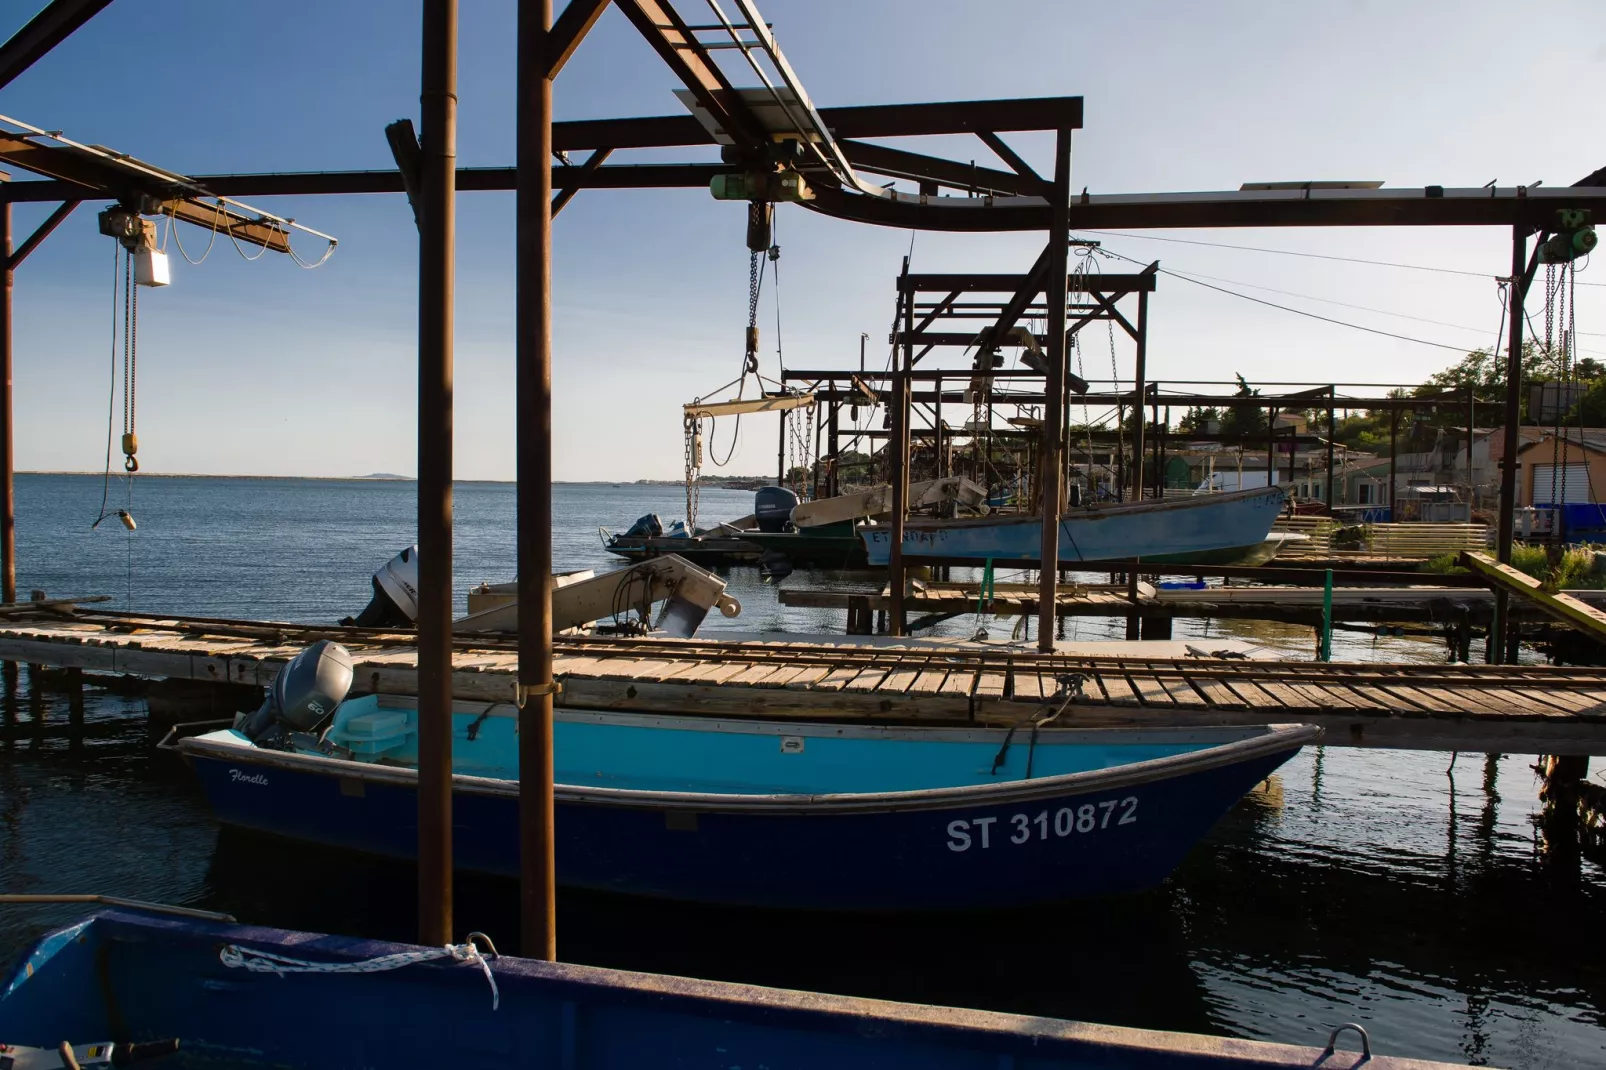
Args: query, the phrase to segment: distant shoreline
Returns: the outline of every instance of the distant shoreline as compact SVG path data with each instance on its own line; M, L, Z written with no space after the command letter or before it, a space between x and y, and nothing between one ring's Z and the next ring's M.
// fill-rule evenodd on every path
M252 475L166 472L140 472L139 479L293 480L340 482L393 482L416 483L416 477L387 474L342 476ZM682 479L625 479L619 480L597 479L593 480L553 480L553 486L684 486ZM17 476L76 476L101 478L106 474L101 471L19 470ZM705 488L737 484L736 489L744 489L740 484L774 482L761 476L708 479L701 480ZM456 479L453 483L515 485L515 480L473 479ZM112 475L121 478L123 473L115 470Z

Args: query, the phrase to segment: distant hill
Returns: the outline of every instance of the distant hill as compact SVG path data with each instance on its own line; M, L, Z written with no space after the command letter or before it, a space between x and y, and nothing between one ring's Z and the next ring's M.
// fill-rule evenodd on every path
M358 476L350 477L355 479L374 480L384 480L415 481L415 477L392 473L384 472L378 472Z

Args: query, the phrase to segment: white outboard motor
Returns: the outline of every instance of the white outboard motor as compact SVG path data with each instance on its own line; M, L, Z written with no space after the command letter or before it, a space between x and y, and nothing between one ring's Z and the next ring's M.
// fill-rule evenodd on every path
M355 618L347 617L339 622L345 626L370 627L407 626L416 622L418 611L418 548L416 544L400 552L372 576L373 595L367 607Z
M300 652L282 668L269 688L263 705L251 713L237 715L235 728L258 745L287 747L294 746L293 734L312 734L330 717L349 692L353 681L353 663L349 653L342 645L321 639Z

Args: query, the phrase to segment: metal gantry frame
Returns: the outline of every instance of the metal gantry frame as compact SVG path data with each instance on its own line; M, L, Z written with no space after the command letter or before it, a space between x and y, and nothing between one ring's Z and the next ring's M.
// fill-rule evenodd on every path
M518 0L517 161L513 168L455 169L456 0L423 0L423 119L419 174L404 176L399 170L197 176L192 180L219 197L420 191L420 298L419 515L422 579L419 658L421 739L419 899L421 940L440 944L451 932L450 771L450 651L452 201L455 191L517 190L517 413L520 702L523 946L528 955L556 957L551 790L552 656L550 624L551 522L551 220L575 189L705 186L718 174L774 171L776 136L729 81L672 0L613 0L695 99L700 114L552 123L553 80L610 0L572 0L554 22L551 0ZM910 229L953 231L1047 231L1048 416L1062 424L1065 383L1065 257L1070 230L1191 227L1500 225L1513 228L1513 309L1520 309L1533 268L1524 264L1526 239L1553 226L1557 209L1606 210L1606 189L1591 187L1335 190L1314 188L1186 194L1071 195L1070 133L1082 123L1081 97L822 108L812 112L851 169L916 184L916 190L867 193L815 156L792 164L815 188L807 209L839 218ZM0 49L1 88L107 5L108 0L54 0ZM1007 170L896 149L862 139L972 133L993 150ZM13 203L103 198L106 191L61 178L9 184L0 194L6 208ZM0 403L3 530L11 530L10 315L3 318L5 384ZM1054 132L1054 175L1045 181L1000 139L1010 131ZM605 164L622 149L724 146L720 160L662 164ZM1516 435L1508 432L1500 560L1509 560ZM1519 391L1521 315L1512 315L1507 424L1514 433ZM1045 430L1041 462L1057 505L1062 436ZM1045 612L1051 615L1056 569L1042 569ZM1044 522L1044 560L1055 559L1057 524ZM733 29L758 34L756 8L743 0L747 22ZM554 153L590 150L580 164L552 163ZM1 566L10 577L15 557L6 537Z

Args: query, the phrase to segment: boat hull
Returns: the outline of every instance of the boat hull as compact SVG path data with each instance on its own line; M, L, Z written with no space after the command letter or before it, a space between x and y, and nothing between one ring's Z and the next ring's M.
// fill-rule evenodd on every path
M0 1034L5 1043L54 1050L60 1042L180 1040L179 1054L154 1066L435 1068L565 1067L571 1070L636 1070L647 1067L884 1070L1029 1066L1043 1070L1157 1070L1162 1067L1299 1068L1327 1065L1318 1049L769 988L503 956L488 959L498 999L478 964L434 958L385 972L335 972L344 967L394 956L425 958L441 949L109 909L39 939L0 988ZM279 975L224 965L224 947L319 964L323 970ZM1367 1070L1432 1070L1439 1065L1377 1056ZM1334 1066L1350 1066L1356 1057L1343 1051Z
M559 787L556 797L557 877L563 885L670 899L777 908L869 911L997 908L1143 890L1163 880L1224 812L1317 733L1303 726L1274 726L1267 735L1211 749L1208 757L1164 758L1095 772L1025 781L1005 792L970 789L868 796L740 796ZM418 809L415 772L407 769L187 740L179 745L194 766L219 821L289 838L398 858L415 858ZM459 775L453 779L453 837L457 867L509 877L518 873L517 782Z
M1179 564L1206 563L1206 558L1225 552L1243 553L1265 541L1284 503L1284 490L1274 487L1232 493L1202 495L1178 500L1099 507L1071 513L1060 520L1059 561L1064 564L1140 560ZM909 525L904 532L903 553L906 559L918 557L1036 561L1041 553L1042 521L1035 517ZM861 528L870 566L885 566L890 560L891 527L881 526Z

